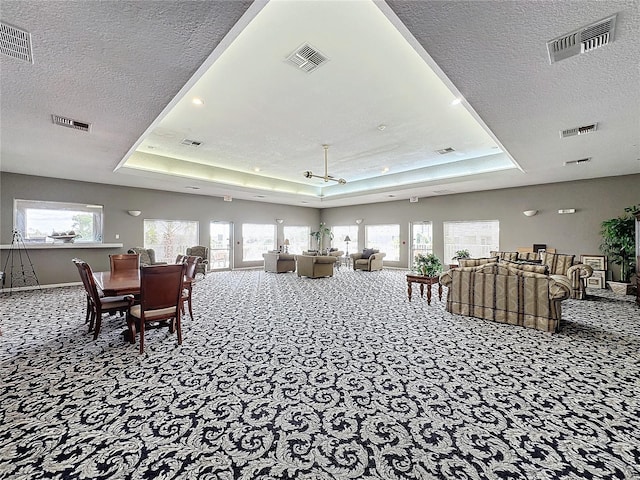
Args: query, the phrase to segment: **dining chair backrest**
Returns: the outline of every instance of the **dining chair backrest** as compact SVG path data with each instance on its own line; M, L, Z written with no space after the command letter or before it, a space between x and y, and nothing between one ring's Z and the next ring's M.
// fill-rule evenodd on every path
M74 258L73 261L78 269L80 276L86 291L92 302L97 305L100 304L100 296L95 280L93 276L93 272L89 264L84 261L80 259Z
M176 315L180 315L180 309L182 305L182 294L184 278L186 267L185 263L177 265L169 265L147 266L140 268L140 307L143 312L163 309L176 308Z
M201 257L195 256L189 255L191 256L186 256L184 262L187 267L185 273L185 277L190 280L194 280L196 275L196 271L198 264L201 260Z
M186 258L186 256L181 254L178 254L175 261L175 264L182 264Z
M137 270L140 266L140 256L137 254L111 254L110 257L110 268L111 272L115 272L125 270Z

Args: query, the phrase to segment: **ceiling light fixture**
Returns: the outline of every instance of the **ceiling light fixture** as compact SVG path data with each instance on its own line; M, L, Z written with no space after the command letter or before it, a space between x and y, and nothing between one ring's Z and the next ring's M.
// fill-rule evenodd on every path
M310 171L305 171L303 175L306 178L320 178L324 180L324 182L328 182L330 180L335 181L340 184L343 185L347 183L345 179L341 178L338 179L328 174L328 151L329 145L323 145L324 150L325 172L324 176L315 175Z
M458 105L463 101L459 98L455 98L451 103L452 106Z
M204 105L204 100L202 100L202 99L197 97L192 99L192 103L196 105Z

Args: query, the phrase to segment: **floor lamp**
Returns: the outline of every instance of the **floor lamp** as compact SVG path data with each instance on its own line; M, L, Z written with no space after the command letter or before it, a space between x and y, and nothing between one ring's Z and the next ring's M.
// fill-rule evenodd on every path
M348 250L349 246L349 242L351 241L350 237L348 236L349 235L345 236L344 240L346 244L346 256L349 256L349 252Z

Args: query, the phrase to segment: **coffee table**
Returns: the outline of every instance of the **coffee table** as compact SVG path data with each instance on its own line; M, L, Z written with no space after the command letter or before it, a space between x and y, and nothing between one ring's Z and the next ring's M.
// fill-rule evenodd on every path
M431 288L434 284L438 284L438 292L439 300L442 301L442 286L439 282L439 276L428 276L417 274L407 274L407 288L408 298L411 302L412 294L412 283L416 283L420 285L420 293L422 298L424 295L424 290L425 284L427 287L427 304L430 305L432 294Z

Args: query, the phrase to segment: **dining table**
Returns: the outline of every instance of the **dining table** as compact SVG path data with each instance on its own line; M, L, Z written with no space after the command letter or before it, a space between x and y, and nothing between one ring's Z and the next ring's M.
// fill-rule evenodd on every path
M140 294L140 269L128 269L114 272L108 271L98 271L93 274L97 286L103 291L105 296L118 296L130 294L136 295Z
M98 271L93 274L97 286L103 291L105 296L118 296L130 294L136 295L140 295L140 269L127 269L114 272L110 271ZM193 281L185 276L184 283L185 289Z

